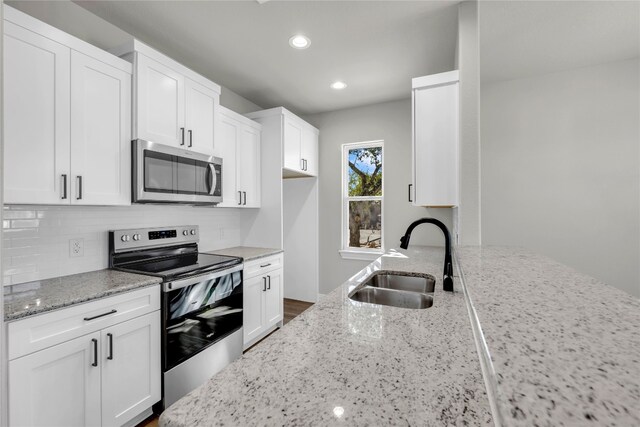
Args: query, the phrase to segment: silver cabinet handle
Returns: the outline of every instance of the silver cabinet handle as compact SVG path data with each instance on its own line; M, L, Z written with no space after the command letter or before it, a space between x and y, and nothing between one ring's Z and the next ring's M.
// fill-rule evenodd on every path
M268 277L268 285L267 289L270 290L271 288L271 278L268 274L267 279Z
M90 341L92 341L93 347L93 361L91 365L92 366L97 367L98 365L98 340L94 338Z
M304 160L305 166L305 171L308 171L308 163L307 159Z
M77 181L78 183L77 194L78 194L76 198L77 200L81 200L83 196L82 180L82 176L76 176Z
M261 278L263 279L263 292L265 292L267 290L266 283L267 280L266 277Z
M180 128L181 132L181 141L180 145L183 146L185 143L185 128L183 127Z
M193 134L192 130L188 130L189 136L189 143L188 147L192 147L192 138Z
M303 170L304 170L304 159L301 158L300 161L301 165L300 169Z
M243 191L244 199L244 201L243 205L246 205L247 198L246 197L246 193L247 192Z
M67 199L67 174L63 174L61 175L62 181L62 194L61 199Z
M107 358L109 360L113 360L113 336L111 333L107 333L108 345L108 350L109 352Z
M239 197L238 205L242 205L242 192L240 191L238 191Z
M411 198L411 191L413 184L409 184L408 187L408 200L409 202L413 202L413 200Z

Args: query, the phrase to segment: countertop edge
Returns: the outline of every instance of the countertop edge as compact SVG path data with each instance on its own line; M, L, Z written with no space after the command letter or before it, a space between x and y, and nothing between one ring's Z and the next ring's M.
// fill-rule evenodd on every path
M455 267L458 273L458 278L462 289L472 331L473 339L477 350L483 378L493 420L495 426L499 427L505 425L498 401L498 382L488 346L479 319L478 315L466 285L464 270L458 256L457 249L454 244L452 250Z

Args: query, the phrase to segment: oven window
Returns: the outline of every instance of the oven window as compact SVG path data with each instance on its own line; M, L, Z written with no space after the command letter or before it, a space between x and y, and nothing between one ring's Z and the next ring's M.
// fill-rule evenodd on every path
M242 309L243 305L242 292L242 272L236 272L211 280L207 280L173 291L164 294L165 342L165 371L172 368L226 336L242 327Z

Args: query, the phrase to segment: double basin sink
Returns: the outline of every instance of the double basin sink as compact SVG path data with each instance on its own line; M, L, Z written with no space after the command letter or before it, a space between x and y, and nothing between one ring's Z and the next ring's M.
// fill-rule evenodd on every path
M435 279L430 276L419 276L405 275L394 273L379 273L370 277L364 284L349 296L351 300L373 304L412 309L425 309L433 306L433 295L435 284Z

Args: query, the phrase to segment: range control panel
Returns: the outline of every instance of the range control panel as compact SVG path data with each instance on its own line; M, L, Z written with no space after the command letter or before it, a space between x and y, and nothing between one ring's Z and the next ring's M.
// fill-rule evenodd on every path
M199 229L197 225L187 226L152 228L115 230L109 232L110 244L111 248L114 252L118 252L179 244L190 243L197 243L199 239Z

